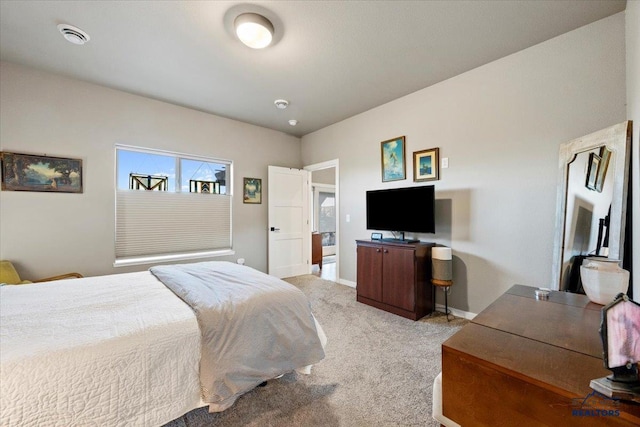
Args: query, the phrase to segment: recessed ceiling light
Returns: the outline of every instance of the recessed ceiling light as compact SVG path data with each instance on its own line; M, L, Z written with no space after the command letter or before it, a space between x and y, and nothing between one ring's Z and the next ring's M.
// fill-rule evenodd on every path
M67 41L76 45L83 45L91 39L88 34L82 30L76 27L66 24L59 24L57 27L60 32Z
M279 109L286 109L289 103L287 100L282 99L278 99L274 101L275 106Z
M238 37L246 46L256 49L261 49L270 45L272 41L274 29L273 25L268 19L261 15L254 13L242 13L234 20L234 26Z
M292 126L296 126L298 122L297 120L293 119L289 120L288 123Z

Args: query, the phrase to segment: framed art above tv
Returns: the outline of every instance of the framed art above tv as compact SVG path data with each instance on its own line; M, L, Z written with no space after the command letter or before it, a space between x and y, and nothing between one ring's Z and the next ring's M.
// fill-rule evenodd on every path
M405 140L405 136L401 136L381 142L381 157L382 179L383 182L402 180L406 178Z
M414 179L415 182L430 181L439 180L439 148L436 147L425 150L419 151L413 153Z

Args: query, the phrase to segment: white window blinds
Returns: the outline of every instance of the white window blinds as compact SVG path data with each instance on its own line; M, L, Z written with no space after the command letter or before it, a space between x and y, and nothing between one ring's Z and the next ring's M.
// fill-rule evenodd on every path
M169 192L117 190L116 205L116 263L132 258L160 256L226 250L231 249L231 196L214 194L175 193Z

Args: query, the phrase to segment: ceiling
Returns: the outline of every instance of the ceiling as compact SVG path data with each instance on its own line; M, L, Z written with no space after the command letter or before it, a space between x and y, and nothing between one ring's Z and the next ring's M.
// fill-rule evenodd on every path
M301 136L546 40L624 10L627 2L618 0L490 1L270 1L248 3L219 1L14 1L0 0L0 59L38 68L155 99ZM275 44L263 50L250 49L237 40L231 30L231 23L237 14L248 11L258 12L271 20L275 28ZM92 39L85 46L77 46L65 41L55 26L61 23L73 25L87 32ZM275 109L274 101L281 97L291 102L286 110ZM294 128L288 124L289 119L299 120Z

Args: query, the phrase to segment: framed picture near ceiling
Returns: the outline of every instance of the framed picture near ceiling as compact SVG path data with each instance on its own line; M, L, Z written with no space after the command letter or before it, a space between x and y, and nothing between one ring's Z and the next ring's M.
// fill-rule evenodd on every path
M83 193L82 176L82 159L76 159L3 152L0 155L2 175L2 190L21 191Z
M587 168L586 181L585 185L588 189L592 190L596 190L597 177L601 159L600 156L594 153L590 153Z
M255 178L249 178L245 177L243 180L243 203L250 204L261 204L262 200L262 192L261 179Z
M383 182L399 180L402 180L406 178L405 145L405 136L401 136L381 142L381 156L382 178Z
M603 146L600 150L599 154L600 158L595 186L595 191L602 192L608 168L611 155L611 151Z
M414 182L429 181L439 180L439 149L438 147L419 151L413 153Z

